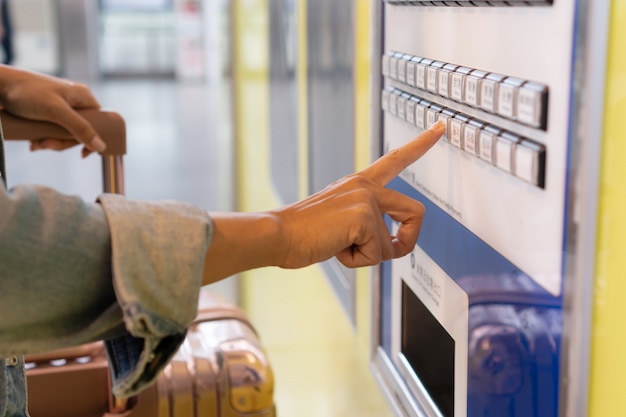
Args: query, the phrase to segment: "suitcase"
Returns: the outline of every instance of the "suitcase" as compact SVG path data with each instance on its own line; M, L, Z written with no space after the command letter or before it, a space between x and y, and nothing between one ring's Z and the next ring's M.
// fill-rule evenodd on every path
M31 417L179 417L275 417L276 413L273 401L273 372L253 327L240 309L219 299L213 295L203 292L198 316L189 329L187 337L173 359L161 373L155 383L135 397L123 400L114 398L111 393L108 366L103 344L97 343L26 358Z
M241 309L220 299L203 289L199 302L199 312L178 352L158 377L156 382L136 396L128 399L120 399L113 396L106 353L102 342L25 357L28 385L29 411L32 417L273 417L276 413L273 397L274 382L272 369L255 330ZM106 192L123 193L123 156L126 150L125 127L124 120L114 112L95 110L81 110L80 114L88 120L107 144L107 149L103 157L103 187ZM72 138L65 130L51 123L28 121L0 111L5 139Z

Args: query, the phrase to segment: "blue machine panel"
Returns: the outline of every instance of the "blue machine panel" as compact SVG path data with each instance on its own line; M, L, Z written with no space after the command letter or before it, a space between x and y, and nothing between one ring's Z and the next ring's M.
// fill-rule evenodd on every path
M379 7L381 24L378 39L380 90L380 135L374 138L385 152L402 145L439 120L446 122L446 134L425 156L407 169L388 186L422 202L427 210L416 247L409 256L383 264L377 284L377 353L384 356L383 383L391 387L399 415L454 416L557 417L560 405L561 345L563 330L563 278L569 153L569 123L576 2L535 2L542 7L509 7L519 5L529 6L531 2L502 2L495 7L490 1L466 7L444 2L386 2Z
M388 186L422 202L427 209L418 244L467 294L469 299L467 393L467 416L556 416L558 400L559 358L562 327L562 299L550 294L509 261L400 178L396 179ZM381 316L382 324L381 345L389 356L393 357L391 324L393 302L391 262L387 262L382 268L381 281ZM433 333L424 331L424 326L414 326L412 316L403 315L402 320L408 321L402 331L409 335L410 344L431 344ZM426 350L420 354L434 373L448 372L453 362L443 365L439 362L442 358L431 358ZM455 416L448 406L439 408L443 416ZM405 309L417 309L422 302L414 302ZM424 387L430 392L428 382L423 382ZM445 349L445 343L441 343L439 350ZM408 297L403 295L403 306ZM412 291L405 286L404 291Z

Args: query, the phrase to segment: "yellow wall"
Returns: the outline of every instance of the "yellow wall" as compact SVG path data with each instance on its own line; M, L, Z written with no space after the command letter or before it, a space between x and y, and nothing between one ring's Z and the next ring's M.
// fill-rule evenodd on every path
M612 1L607 69L603 144L601 167L596 276L594 294L590 394L590 416L598 417L613 416L626 416L626 257L626 222L624 215L626 202L626 101L626 2L621 0Z
M247 273L242 275L242 303L260 334L274 368L276 379L275 397L279 416L320 417L370 416L385 417L391 413L369 370L369 283L367 270L359 271L357 292L358 332L352 327L320 269L315 266L298 271L290 271L268 268ZM268 17L266 0L238 0L233 2L235 31L235 82L238 195L238 209L242 211L257 211L276 207L280 203L271 184L269 168L268 107ZM357 1L358 34L356 83L358 92L356 124L357 166L362 167L368 162L369 63L368 59L369 29L369 1ZM298 2L299 17L299 126L301 187L306 186L306 53L305 0Z

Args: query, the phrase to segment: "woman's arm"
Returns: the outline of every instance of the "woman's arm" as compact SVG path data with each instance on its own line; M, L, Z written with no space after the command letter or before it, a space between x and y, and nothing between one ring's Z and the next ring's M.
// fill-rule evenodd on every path
M297 268L323 261L334 256L347 267L355 267L371 265L407 254L412 250L417 239L425 210L422 204L397 192L387 189L385 185L432 147L445 131L445 124L438 123L405 145L388 153L360 172L343 178L317 193L299 202L274 210L262 213L211 213L213 224L213 237L205 258L204 285L242 271L264 266L277 266L285 268ZM390 235L384 222L382 214L387 214L401 224L396 236Z

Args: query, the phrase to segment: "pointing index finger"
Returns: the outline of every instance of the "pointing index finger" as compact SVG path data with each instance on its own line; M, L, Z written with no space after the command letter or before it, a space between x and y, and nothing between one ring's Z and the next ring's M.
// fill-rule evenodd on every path
M397 176L407 167L416 161L422 156L435 144L445 131L446 127L444 121L440 121L406 144L387 153L375 161L369 166L361 171L361 174L381 185L385 185Z

